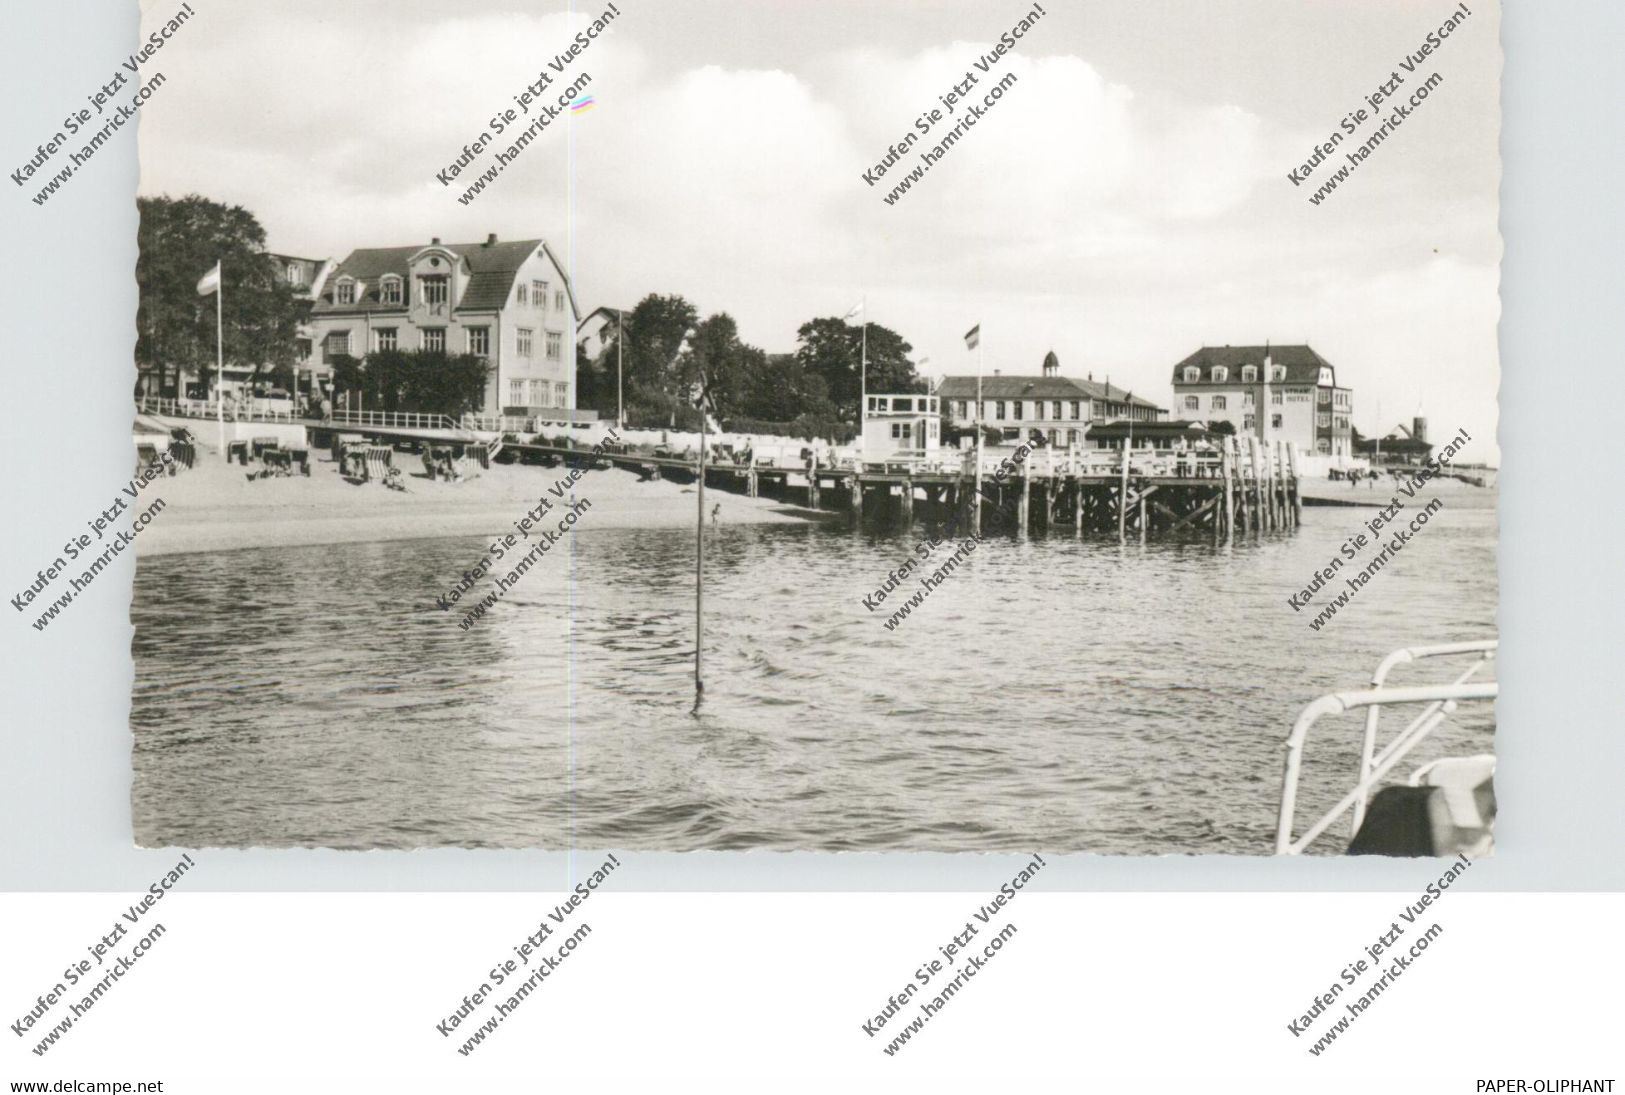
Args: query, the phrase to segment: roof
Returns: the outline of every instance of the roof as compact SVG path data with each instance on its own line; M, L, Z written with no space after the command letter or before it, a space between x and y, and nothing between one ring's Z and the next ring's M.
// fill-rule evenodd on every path
M1225 366L1229 371L1228 383L1238 383L1240 367L1244 365L1262 366L1267 354L1272 365L1286 367L1286 383L1318 383L1320 369L1332 365L1307 345L1266 345L1203 347L1173 366L1173 381L1177 384L1190 383L1183 379L1185 367L1194 366L1202 370L1200 383L1212 383L1212 368Z
M605 306L599 306L580 320L577 326L578 333L590 323L599 317L603 317L606 325L616 320L629 311Z
M332 273L314 309L315 314L403 310L403 305L382 303L379 282L388 273L407 279L410 259L434 243L401 247L365 248L352 251ZM534 252L548 250L543 239L438 245L458 256L469 271L469 281L455 312L492 311L502 308L511 293L517 272ZM344 276L364 282L365 294L353 304L335 304L333 287ZM570 290L566 277L564 288Z
M981 399L1086 399L1125 402L1130 398L1137 406L1156 407L1153 402L1138 396L1131 396L1126 389L1090 380L1079 380L1063 376L982 376L980 380ZM977 376L945 376L935 393L945 399L977 399L978 381Z
M1089 438L1111 438L1125 436L1130 430L1138 436L1151 437L1185 436L1197 439L1211 437L1213 433L1205 422L1186 420L1162 421L1154 422L1118 420L1110 422L1092 425L1087 433Z

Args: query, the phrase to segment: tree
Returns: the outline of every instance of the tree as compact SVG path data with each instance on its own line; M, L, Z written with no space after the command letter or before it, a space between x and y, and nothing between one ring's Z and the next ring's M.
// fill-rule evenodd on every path
M239 206L226 206L195 194L180 198L139 198L138 257L136 271L138 294L136 357L138 371L163 379L169 370L192 372L212 386L216 356L215 299L197 295L196 282L220 261L225 294L221 300L224 358L229 365L261 375L296 364L296 332L311 303L300 299L279 275L276 261L264 252L265 232L254 215Z
M864 330L862 324L850 324L838 316L809 320L798 331L797 359L808 374L823 378L829 398L840 415L856 422L863 381L863 356ZM926 392L926 382L916 374L914 364L908 359L914 348L897 333L880 324L869 323L867 333L867 390L871 392L898 393Z
M372 409L437 414L457 417L480 406L489 375L489 364L473 354L449 356L443 352L423 351L379 350L359 361L346 355L333 360L334 391L360 393L362 406Z
M680 295L662 296L651 293L627 314L624 322L626 343L623 366L624 378L629 384L636 383L650 390L673 394L676 362L685 335L698 321L698 310Z

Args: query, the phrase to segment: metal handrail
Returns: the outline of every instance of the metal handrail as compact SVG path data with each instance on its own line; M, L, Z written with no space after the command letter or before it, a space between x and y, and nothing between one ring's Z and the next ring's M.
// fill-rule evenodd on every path
M1372 676L1372 690L1330 694L1314 700L1300 713L1287 740L1282 792L1275 847L1276 854L1299 854L1346 811L1354 811L1350 832L1357 832L1373 787L1407 754L1422 742L1444 719L1455 712L1460 701L1496 699L1498 683L1467 681L1494 658L1498 645L1497 639L1402 649L1386 656ZM1295 841L1292 835L1303 748L1310 729L1323 715L1343 713L1358 708L1367 709L1358 784L1318 819ZM1382 687L1390 671L1398 665L1425 658L1473 653L1481 656L1451 684L1397 688ZM1378 753L1375 748L1377 726L1382 705L1424 703L1428 706Z

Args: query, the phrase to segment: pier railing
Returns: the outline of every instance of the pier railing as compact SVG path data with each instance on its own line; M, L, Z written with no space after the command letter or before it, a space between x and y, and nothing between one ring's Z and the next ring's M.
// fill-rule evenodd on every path
M1261 443L1253 439L1229 439L1222 449L1161 449L1139 448L1127 450L1128 474L1137 477L1223 480L1228 456L1229 474L1235 480L1283 479L1296 477L1292 460L1285 447ZM901 451L888 454L838 453L833 463L821 462L822 467L843 471L917 475L976 475L976 450L944 450L934 455L921 455ZM1046 448L1033 451L1023 463L1025 473L1036 478L1105 477L1123 474L1124 449ZM980 471L985 478L994 475L1009 457L1011 451L982 449Z

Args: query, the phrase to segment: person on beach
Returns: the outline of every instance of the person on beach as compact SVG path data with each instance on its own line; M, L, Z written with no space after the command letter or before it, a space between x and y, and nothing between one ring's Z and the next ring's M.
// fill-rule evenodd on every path
M719 523L720 503L714 504L711 514L712 524L714 529L719 527Z

